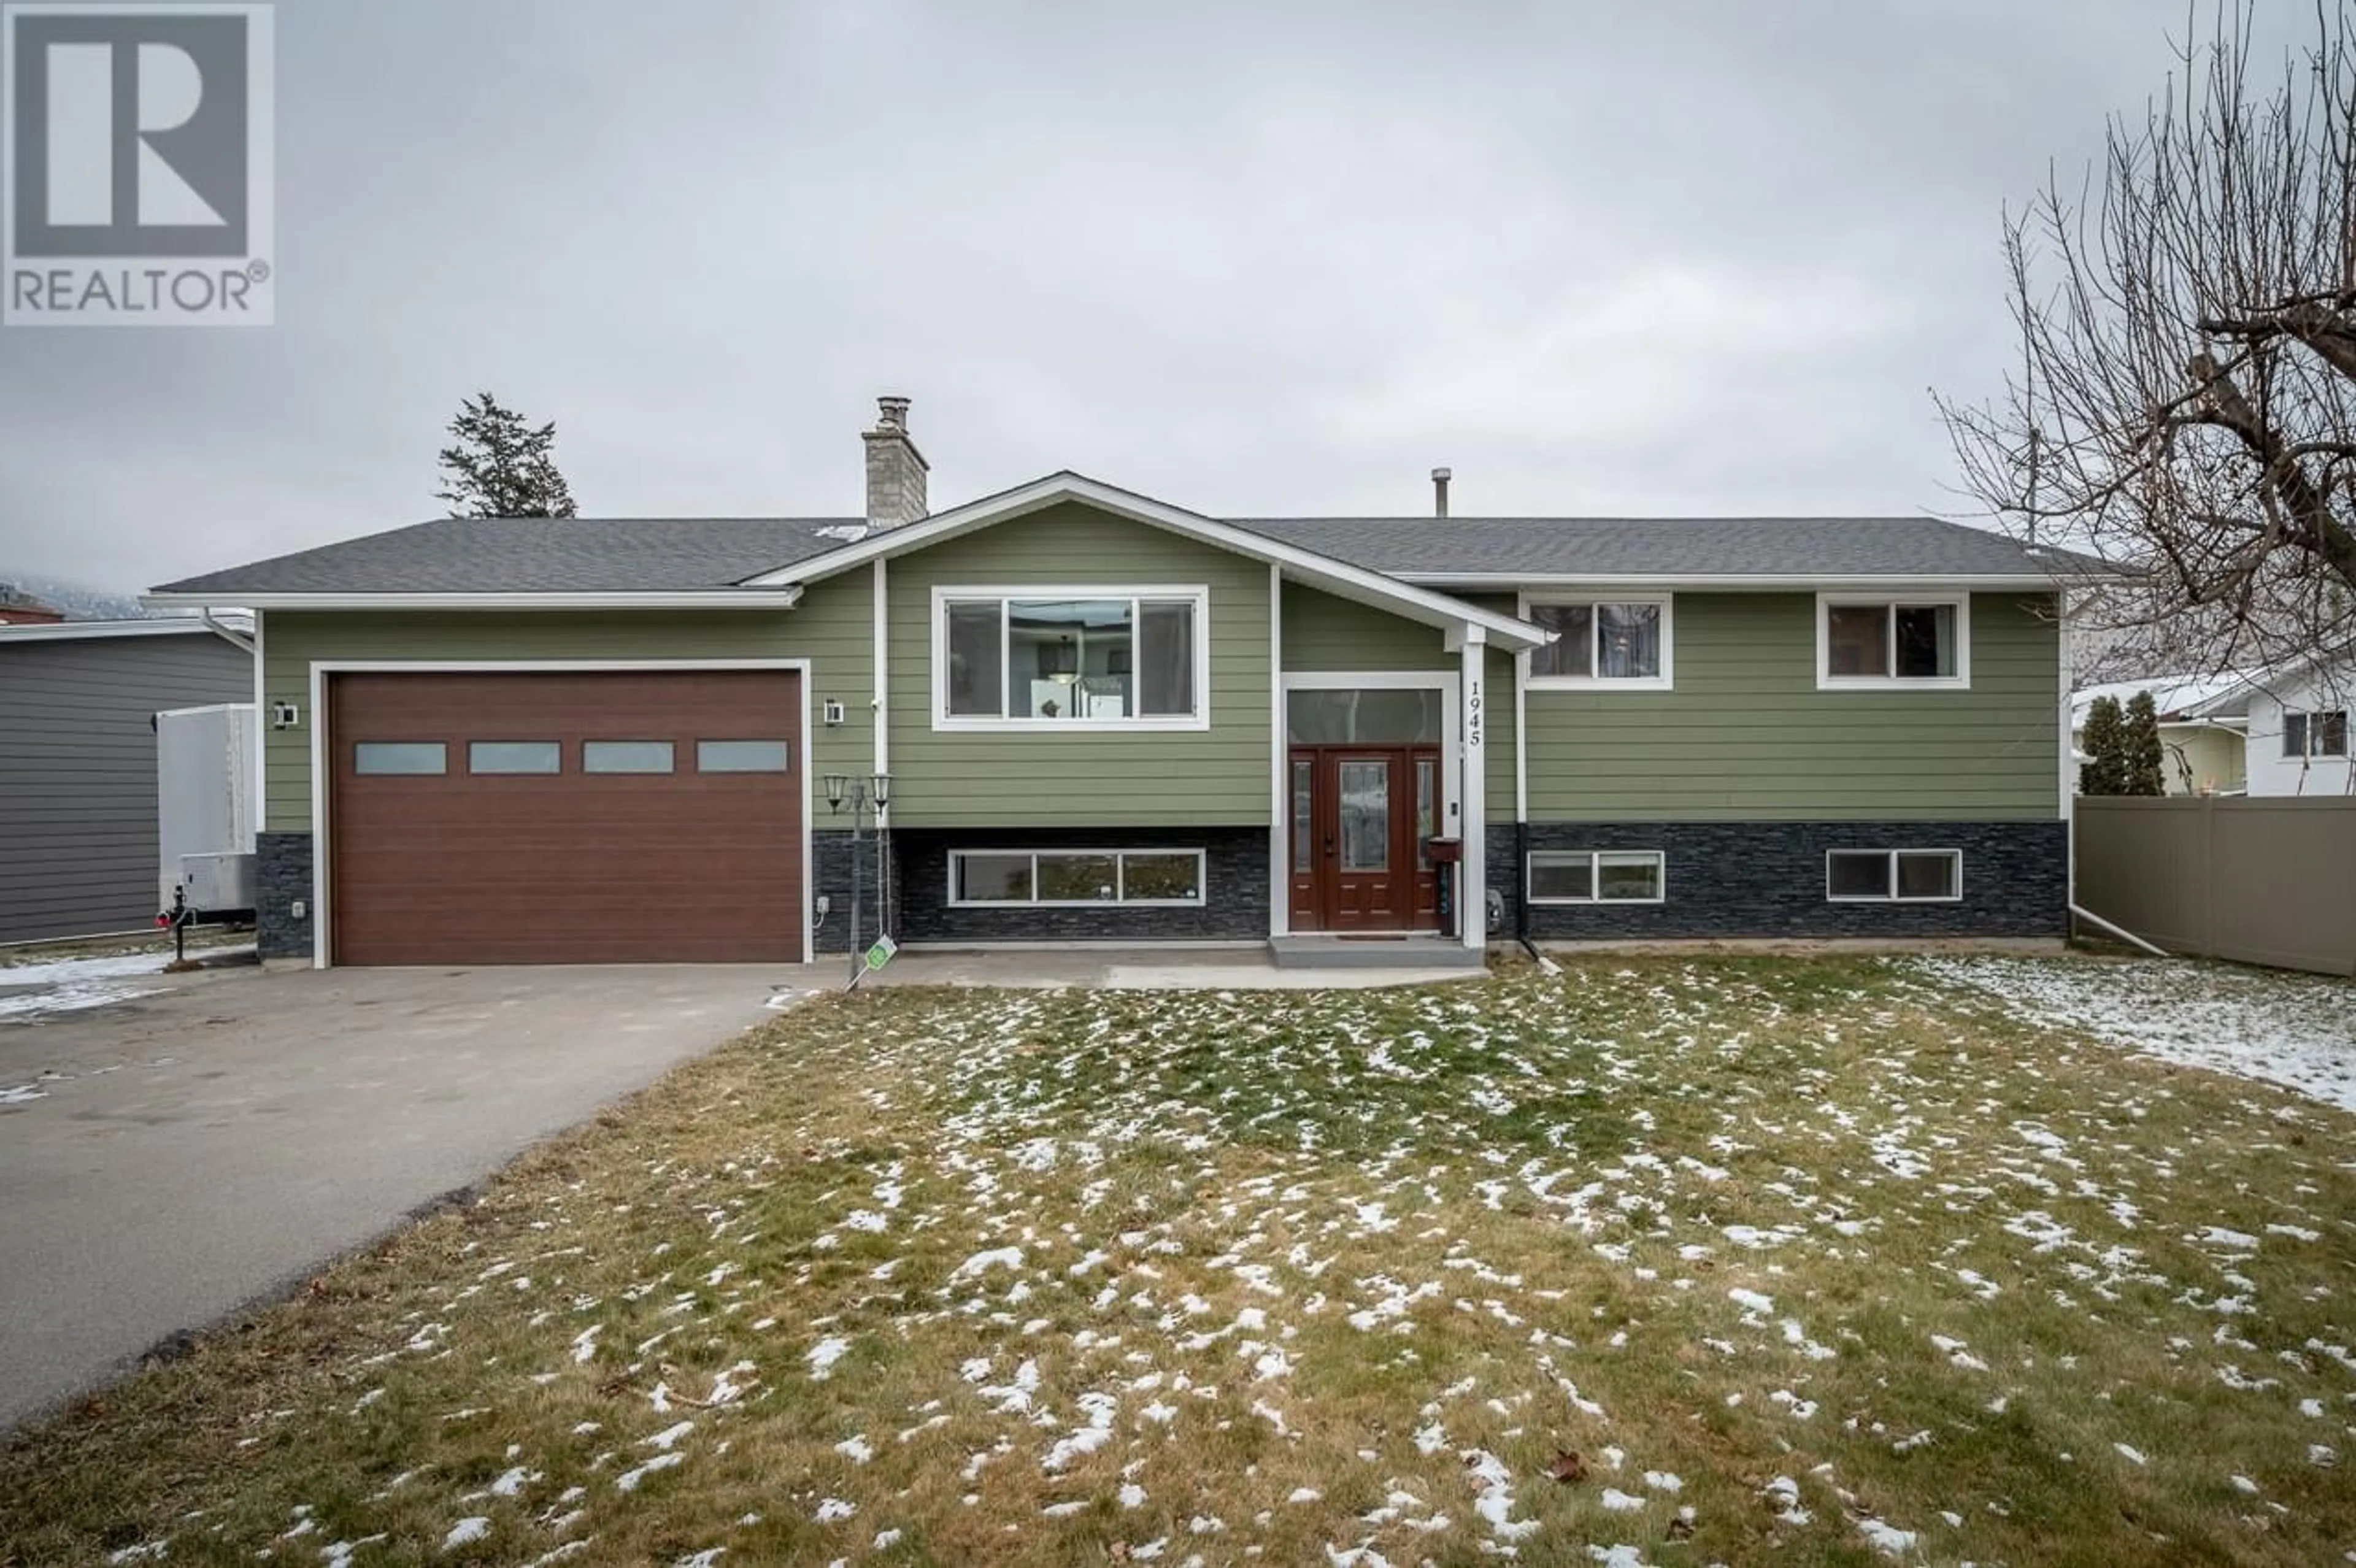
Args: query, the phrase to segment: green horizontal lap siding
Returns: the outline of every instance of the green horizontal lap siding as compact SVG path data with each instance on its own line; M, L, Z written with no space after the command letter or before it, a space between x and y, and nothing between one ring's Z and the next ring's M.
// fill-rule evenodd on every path
M1284 668L1288 673L1448 671L1461 670L1461 656L1445 650L1440 630L1298 583L1286 582L1282 592L1282 633Z
M1265 563L1068 502L893 559L888 565L892 818L907 827L1264 825L1269 821L1271 782L1269 570ZM1210 728L1205 731L941 731L933 729L932 592L937 586L1196 585L1209 589Z
M268 612L263 616L264 700L296 702L304 709L300 728L284 731L265 727L265 826L273 831L311 829L312 665L314 661L566 661L696 659L809 659L810 757L797 760L818 773L873 769L872 588L864 571L815 587L791 611L628 612ZM846 723L823 727L820 705L830 696L844 702Z
M1814 595L1678 593L1675 602L1672 691L1527 691L1529 817L1533 820L2049 820L2059 815L2058 638L2050 600L1993 592L1972 596L1969 690L1816 690Z

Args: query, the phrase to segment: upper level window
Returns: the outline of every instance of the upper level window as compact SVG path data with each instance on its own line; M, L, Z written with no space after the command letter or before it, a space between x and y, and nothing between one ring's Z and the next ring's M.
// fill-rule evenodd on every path
M934 645L937 725L945 729L1004 725L1045 729L1092 725L1189 729L1205 723L1208 684L1205 588L937 590Z
M2283 717L2283 755L2286 758L2327 757L2342 759L2349 755L2348 710L2344 709L2309 712L2286 710Z
M1820 688L1966 687L1969 683L1968 596L1900 599L1820 595L1817 607L1818 684Z
M1668 595L1622 595L1608 599L1524 599L1523 613L1527 619L1558 634L1557 640L1530 652L1529 684L1537 688L1662 688L1671 685L1670 643L1672 602Z

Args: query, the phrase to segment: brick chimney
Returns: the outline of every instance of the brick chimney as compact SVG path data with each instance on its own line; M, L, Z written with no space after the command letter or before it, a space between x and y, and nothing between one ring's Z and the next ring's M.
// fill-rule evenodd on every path
M866 519L873 528L890 528L927 517L926 479L929 465L909 436L906 415L911 401L905 397L884 396L878 399L880 412L878 427L864 433L866 482Z

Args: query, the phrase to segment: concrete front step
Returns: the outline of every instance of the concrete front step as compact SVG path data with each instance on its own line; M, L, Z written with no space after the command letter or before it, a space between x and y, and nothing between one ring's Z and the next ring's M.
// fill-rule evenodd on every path
M1285 969L1482 969L1485 961L1485 950L1428 933L1352 935L1301 934L1272 937L1268 945L1276 966Z

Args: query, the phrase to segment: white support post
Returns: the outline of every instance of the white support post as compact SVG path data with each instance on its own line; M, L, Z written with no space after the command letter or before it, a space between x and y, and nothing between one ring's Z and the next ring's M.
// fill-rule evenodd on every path
M1271 688L1270 826L1269 857L1269 929L1272 936L1288 935L1291 881L1290 833L1291 801L1287 699L1283 668L1283 642L1281 607L1282 576L1280 565L1270 562L1268 580Z
M1485 635L1482 627L1467 625L1462 640L1461 745L1462 773L1460 792L1462 858L1458 869L1457 918L1464 946L1481 949L1486 945L1485 853L1485 743L1486 738Z

